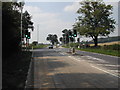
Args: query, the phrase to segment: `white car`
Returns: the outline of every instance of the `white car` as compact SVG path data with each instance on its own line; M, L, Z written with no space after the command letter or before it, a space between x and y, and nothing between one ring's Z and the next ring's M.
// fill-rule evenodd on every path
M51 45L50 44L49 49L53 49L53 45Z

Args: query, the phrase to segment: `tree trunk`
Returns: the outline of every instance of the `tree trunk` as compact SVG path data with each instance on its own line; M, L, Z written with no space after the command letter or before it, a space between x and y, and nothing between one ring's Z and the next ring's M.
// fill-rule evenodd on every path
M95 36L94 41L94 46L97 47L98 45L98 38L99 37Z

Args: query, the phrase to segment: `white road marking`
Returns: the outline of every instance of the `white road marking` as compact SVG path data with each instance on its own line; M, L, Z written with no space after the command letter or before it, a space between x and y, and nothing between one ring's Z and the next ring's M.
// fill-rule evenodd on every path
M89 58L87 59L91 59L96 60L102 62L107 62L105 60L93 57L89 56L85 56Z
M107 71L94 66L92 65L90 66L104 72L116 77L120 78L119 76L109 72L108 71L112 71L113 70L109 70ZM78 58L73 57L75 56L68 56L68 57L73 59L77 61L84 61L86 60L81 60ZM97 59L98 61L105 62L104 60L96 58L94 58L90 56L87 56L91 59ZM117 65L112 65L104 64L107 66L119 66ZM62 53L60 54L65 55L67 53ZM114 72L118 72L118 70L114 70Z
M79 59L72 56L68 56L68 57L78 61L84 61L86 60Z
M117 65L113 65L105 64L105 66L117 67L120 67L120 65L115 64Z
M120 78L120 77L116 75L105 70L99 68L92 65L90 66L92 67L104 72L116 77Z
M64 53L60 53L60 54L65 55Z
M107 71L112 71L116 73L118 73L118 70L109 70Z

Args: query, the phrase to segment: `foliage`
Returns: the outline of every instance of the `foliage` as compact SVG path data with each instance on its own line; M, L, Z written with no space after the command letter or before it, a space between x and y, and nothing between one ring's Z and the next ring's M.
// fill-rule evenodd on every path
M2 39L3 43L2 42L3 46L2 44L3 48L3 52L5 52L5 53L10 51L14 51L18 50L20 42L20 14L19 10L14 8L15 7L17 6L13 3L11 2L3 2L2 5L2 37L3 41Z
M59 40L61 42L63 42L63 37L60 37Z
M25 34L25 30L31 29L33 32L33 22L31 20L31 16L26 10L23 14L22 20L23 18L22 25L23 29L22 30L23 34L22 32L24 38Z
M70 38L69 35L70 37L69 32L73 32L70 30L65 29L61 32L63 32L63 37L60 38L60 41L65 44L69 43L70 42L74 42L74 38L71 36Z
M5 60L2 61L3 65L2 63L2 73L3 77L2 78L3 82L2 83L2 87L3 89L14 88L24 88L25 86L26 77L28 73L29 65L30 65L31 57L32 53L31 52L27 52L23 51L24 52L17 52L13 53L10 57L6 57Z
M50 41L50 42L53 46L56 42L57 45L59 42L58 43L58 38L56 34L52 35L54 34L49 34L47 38L45 39L49 41Z
M114 8L110 5L107 5L104 3L100 1L91 2L85 1L84 1L79 4L81 4L81 8L79 8L77 12L79 15L77 19L77 21L73 27L75 29L81 34L79 35L83 35L87 37L92 37L93 40L95 44L96 47L98 43L98 36L107 36L112 32L114 31L115 25L114 27L115 21L110 15L112 14L112 8Z
M13 54L8 52L14 52L15 52L20 50L21 40L21 31L20 27L21 23L21 6L25 5L24 4L15 2L3 2L2 5L2 40L3 38L2 42L3 46L2 44L3 48L2 46L3 50L3 55L7 55L7 52L9 56L11 54ZM26 15L25 16L23 12L23 30L24 28L24 26L29 26L33 24L31 21L30 15L28 13L29 18L24 18ZM24 23L24 22L28 22L29 20L29 23Z
M38 41L33 41L32 43L33 45L37 45L38 43Z

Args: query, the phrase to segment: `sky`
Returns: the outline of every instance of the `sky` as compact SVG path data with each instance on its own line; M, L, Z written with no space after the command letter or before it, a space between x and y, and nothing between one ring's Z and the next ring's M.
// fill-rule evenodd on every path
M34 23L34 30L31 35L31 37L30 42L37 41L37 39L39 43L48 43L50 42L46 41L46 36L47 38L48 34L57 34L58 38L59 39L62 35L62 30L67 29L72 29L72 26L75 22L75 18L77 18L78 14L76 12L80 7L80 6L79 2L75 2L71 1L67 2L59 2L61 1L55 2L54 0L51 2L45 1L47 2L42 2L42 0L40 1L35 0L30 2L31 1L26 0L25 2L24 11L26 10L31 14L33 23ZM113 5L113 18L115 18L116 22L116 28L114 33L110 34L110 36L118 36L118 5L117 0L116 1L106 2L106 4L110 4ZM84 37L81 37L81 40L90 40L90 37L89 39Z

